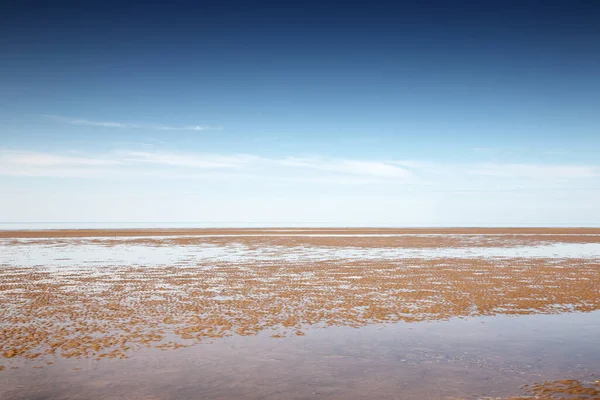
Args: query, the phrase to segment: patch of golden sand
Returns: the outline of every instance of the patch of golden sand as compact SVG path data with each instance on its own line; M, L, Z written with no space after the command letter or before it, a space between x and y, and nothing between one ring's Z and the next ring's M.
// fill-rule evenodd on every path
M303 334L307 328L335 325L357 327L375 323L433 320L471 316L589 311L600 309L600 263L596 260L512 259L486 260L482 259L407 259L396 262L348 260L315 263L279 264L274 263L246 264L221 263L209 266L151 267L108 267L54 272L40 268L25 268L6 266L0 268L0 356L9 359L46 359L56 356L83 358L123 358L132 350L141 346L173 348L231 335L252 335L267 330L275 337Z
M554 381L546 381L530 385L526 385L522 387L523 395L506 399L507 400L537 399L544 400L554 400L558 399L581 400L600 399L600 381L590 382L582 382L578 380L558 380Z

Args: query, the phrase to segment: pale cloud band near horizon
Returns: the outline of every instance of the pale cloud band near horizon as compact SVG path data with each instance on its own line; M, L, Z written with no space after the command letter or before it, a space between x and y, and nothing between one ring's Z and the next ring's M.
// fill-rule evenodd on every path
M499 180L527 180L533 182L564 181L573 180L582 181L600 178L600 165L486 163L445 164L440 162L429 162L409 160L381 160L345 159L316 156L309 157L291 156L273 158L250 154L218 154L182 152L118 150L100 154L79 152L58 153L0 149L0 176L74 177L85 178L156 175L161 176L202 176L192 174L216 172L223 176L238 174L253 175L262 179L319 180L328 179L335 181L355 183L380 183L429 185L443 184L450 180L460 185L478 178L490 181Z

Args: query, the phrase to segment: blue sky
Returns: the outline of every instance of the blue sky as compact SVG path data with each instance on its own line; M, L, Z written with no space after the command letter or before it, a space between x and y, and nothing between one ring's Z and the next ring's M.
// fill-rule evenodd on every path
M111 1L76 7L69 3L3 5L0 41L0 181L0 221L195 222L294 223L413 226L530 225L600 225L600 52L599 8L591 2L455 2L411 2L401 5L370 4L344 7L306 2L302 7L260 3L146 5Z

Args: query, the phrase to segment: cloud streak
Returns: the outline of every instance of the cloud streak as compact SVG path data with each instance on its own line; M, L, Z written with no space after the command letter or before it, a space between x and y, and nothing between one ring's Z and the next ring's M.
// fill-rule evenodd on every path
M120 150L100 155L77 155L22 151L0 150L0 175L53 176L61 177L72 176L80 177L117 176L153 175L191 176L198 174L212 173L245 175L263 179L313 181L336 181L348 183L367 183L371 182L408 183L413 174L400 167L379 161L349 160L344 159L295 157L271 158L247 154L228 155L174 152Z
M411 172L401 167L383 162L377 161L347 160L343 160L316 158L305 158L289 157L277 161L277 163L283 166L306 168L323 171L368 176L391 179L407 179L412 176Z
M591 178L598 176L600 172L597 167L576 165L553 165L519 164L494 164L486 163L479 166L473 173L479 175L494 177L513 177L529 179L568 179Z
M194 131L217 130L222 130L221 126L194 125L188 126L152 125L138 124L109 121L96 121L79 118L74 118L49 114L44 115L44 117L60 122L72 125L91 126L107 128L128 129L140 129L162 131Z
M410 184L417 187L442 188L446 191L476 189L484 187L509 189L519 187L532 187L556 184L563 185L577 182L597 184L600 173L600 167L593 165L515 164L474 163L470 164L449 164L404 160L400 161L346 159L322 157L303 157L293 156L272 158L249 154L214 154L182 152L118 150L101 154L59 153L5 150L0 149L0 175L7 176L67 177L92 178L131 178L151 176L170 178L195 178L218 177L226 180L243 177L270 181L327 182L345 184Z
M600 165L558 164L528 163L493 163L485 162L463 163L447 163L404 160L402 161L392 161L391 164L404 167L411 171L417 171L422 174L442 177L447 180L457 176L477 178L476 177L488 178L492 180L512 179L527 180L539 180L539 181L550 180L588 179L600 177Z
M124 151L120 151L115 154L124 162L131 163L157 165L198 169L241 169L263 160L259 157L246 154L225 156L225 155L204 154L182 153L156 152Z

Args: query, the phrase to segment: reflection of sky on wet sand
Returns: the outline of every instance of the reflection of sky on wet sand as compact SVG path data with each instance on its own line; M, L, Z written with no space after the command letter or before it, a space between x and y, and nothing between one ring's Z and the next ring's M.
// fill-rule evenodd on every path
M101 243L89 244L82 244L76 239L72 239L73 243L49 244L13 244L6 240L0 242L0 265L24 266L63 267L120 265L164 266L209 264L215 262L247 263L252 262L277 262L328 261L341 259L388 260L416 258L431 259L454 258L553 258L561 259L600 258L600 243L557 243L546 245L503 247L424 248L378 248L283 246L274 246L253 248L240 244L222 245L179 245L161 246L138 244L128 244L105 246Z
M100 362L60 359L51 368L4 370L0 387L9 388L2 398L8 400L35 398L78 399L83 392L90 398L167 399L227 398L274 399L318 398L339 399L399 398L414 399L476 399L485 396L497 397L518 394L520 385L543 380L562 379L566 376L584 381L594 381L600 358L600 349L597 345L597 333L600 329L600 314L595 312L555 315L503 316L432 322L373 325L357 329L339 327L310 331L304 336L273 340L266 335L247 337L233 337L174 351L142 350L133 358Z

